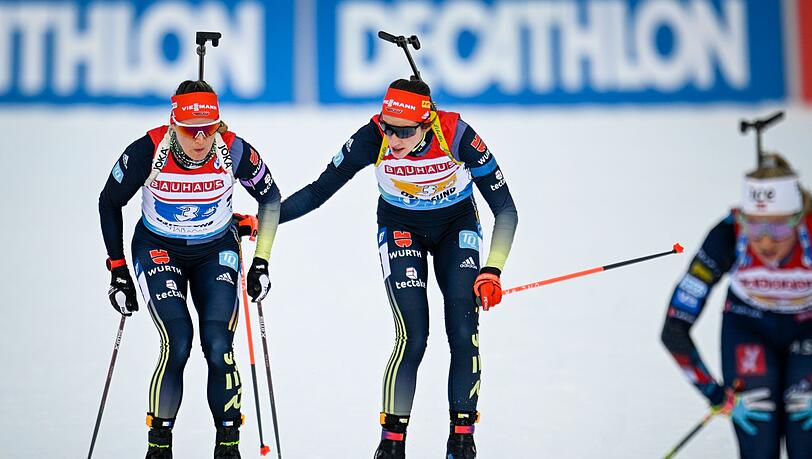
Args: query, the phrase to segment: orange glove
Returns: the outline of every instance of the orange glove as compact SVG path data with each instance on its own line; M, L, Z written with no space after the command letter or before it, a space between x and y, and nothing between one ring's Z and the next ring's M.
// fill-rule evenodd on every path
M238 235L241 237L248 236L251 241L256 240L258 229L258 220L256 216L252 215L246 215L237 213L233 213L233 219L236 224L238 231Z
M482 307L486 311L500 303L502 296L502 291L500 278L501 272L498 268L486 266L481 269L479 274L476 279L473 287L476 298L477 305Z

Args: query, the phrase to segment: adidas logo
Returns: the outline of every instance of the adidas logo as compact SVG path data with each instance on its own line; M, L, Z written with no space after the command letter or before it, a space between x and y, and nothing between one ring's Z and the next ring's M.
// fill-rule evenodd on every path
M472 257L470 257L465 260L458 266L461 268L465 268L478 269L478 268Z
M233 285L235 285L230 273L227 272L220 275L215 279L219 281L224 281L229 283Z

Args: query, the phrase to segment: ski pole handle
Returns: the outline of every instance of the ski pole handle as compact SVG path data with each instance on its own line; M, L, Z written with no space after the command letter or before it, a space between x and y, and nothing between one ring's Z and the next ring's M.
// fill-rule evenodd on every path
M601 272L620 267L645 261L664 256L677 253L682 253L685 249L677 242L671 250L655 254L637 258L614 263L568 274L531 283L503 290L502 294L505 295L543 286L571 279Z

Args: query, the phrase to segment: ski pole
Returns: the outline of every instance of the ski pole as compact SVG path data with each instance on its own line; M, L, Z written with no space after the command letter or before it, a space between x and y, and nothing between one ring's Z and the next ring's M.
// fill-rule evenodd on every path
M119 325L110 363L99 409L96 420L88 455L88 459L92 457L93 452L99 429L108 393L112 378L114 368L125 324L126 316L122 315Z
M706 426L717 412L713 410L711 410L703 417L701 421L694 426L668 453L664 457L664 459L671 459L676 456L680 449L686 444L701 430Z
M282 459L280 445L278 425L272 381L263 311L261 301L257 301L258 314L261 334L269 393L272 418L278 459ZM238 235L242 231L242 235L248 235L250 241L255 241L258 233L258 228L259 224L256 216L239 214L235 213L234 218L238 227ZM259 404L257 392L257 386L253 352L253 345L249 344L251 349L251 359L252 373L254 380L254 385L255 397L257 405L257 411L259 414ZM247 290L244 273L244 269L241 260L241 273L243 274L241 278L243 293L243 299L246 306L246 318L249 313L248 309ZM263 451L263 456L267 453L269 449ZM250 330L250 320L247 323ZM251 344L250 333L249 333L249 342Z
M505 290L501 293L505 295L522 291L547 285L571 279L601 272L628 265L641 262L671 254L682 253L684 249L679 243L676 243L671 250L664 252L610 264L547 279L532 283L519 286Z
M274 393L272 381L268 350L262 305L261 301L257 301L260 329L263 348L266 371L269 393L271 410L276 446L278 455L278 459L282 459L279 436L278 422L276 413Z
M260 443L260 452L264 457L271 449L264 443L261 419L261 414L259 402L258 388L255 364L249 307L242 255L240 257L240 279L243 301L246 323L246 327L253 386Z

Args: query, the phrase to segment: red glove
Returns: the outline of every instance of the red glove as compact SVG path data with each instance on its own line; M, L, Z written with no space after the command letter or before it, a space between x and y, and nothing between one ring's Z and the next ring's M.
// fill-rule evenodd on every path
M237 213L233 213L233 219L236 224L239 237L249 236L250 241L256 240L258 229L258 220L256 216L252 215L246 215Z
M501 272L498 268L486 266L481 269L479 274L476 279L473 287L476 298L477 305L482 307L486 311L500 303L502 298L502 291L500 278Z

